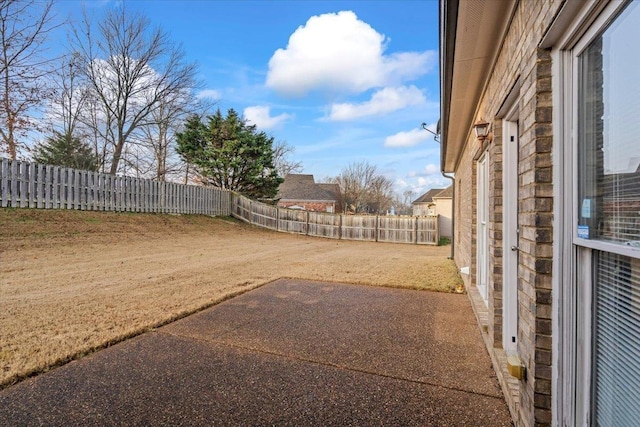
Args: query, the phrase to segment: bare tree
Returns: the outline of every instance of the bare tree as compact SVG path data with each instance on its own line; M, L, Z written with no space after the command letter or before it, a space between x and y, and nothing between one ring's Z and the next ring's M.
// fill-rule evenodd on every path
M383 214L391 207L393 199L393 182L388 178L383 175L376 175L371 181L366 193L366 204L368 212L371 213Z
M84 80L82 71L79 67L77 55L71 55L62 59L59 67L53 72L50 81L52 82L51 95L51 99L47 113L48 119L53 132L70 137L74 136L85 139L87 135L83 121L83 116L87 116L87 111L90 94L87 86Z
M45 82L42 78L46 73L47 60L42 57L43 45L48 34L54 27L51 23L51 2L45 4L41 11L37 12L37 1L0 0L0 41L1 45L0 60L0 151L6 152L14 160L25 143L20 142L29 132L39 127L37 122L32 116L34 109L42 105L43 100L47 98Z
M335 178L335 182L340 185L342 200L345 212L350 210L357 213L365 210L366 204L366 196L370 186L377 173L376 167L366 162L356 162L350 164L342 170L339 176Z
M405 190L402 194L403 198L402 200L402 204L406 206L410 206L414 199L416 194L415 191L411 190Z
M160 100L157 107L151 113L151 122L143 128L141 145L147 148L150 154L146 159L150 164L153 180L165 181L168 175L174 175L183 171L186 165L178 156L175 150L176 138L176 133L180 130L188 115L205 108L189 91L172 93Z
M411 215L412 212L411 205L416 196L415 191L411 190L405 190L402 195L396 194L394 200L394 204L396 207L396 213L403 215Z
M163 101L178 93L191 90L195 85L196 65L191 63L186 63L183 50L171 42L167 34L160 29L152 29L147 18L139 14L129 15L123 6L109 12L99 24L95 35L90 20L85 16L83 28L73 27L73 46L82 60L83 68L92 91L99 114L90 124L103 140L106 147L103 151L110 153L109 173L117 173L126 143L132 143L136 132L149 125L154 124Z
M303 170L302 162L293 160L290 157L296 149L285 141L277 141L273 147L273 152L274 164L279 176L285 178L287 174L294 173L301 173Z

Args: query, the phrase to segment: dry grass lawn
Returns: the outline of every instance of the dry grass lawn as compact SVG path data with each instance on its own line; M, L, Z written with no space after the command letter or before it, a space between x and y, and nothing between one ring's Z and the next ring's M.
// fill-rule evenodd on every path
M447 259L450 248L331 240L271 232L226 218L20 209L0 209L0 389L21 379L207 307L239 293L283 277L443 291L459 291L461 282L453 262Z

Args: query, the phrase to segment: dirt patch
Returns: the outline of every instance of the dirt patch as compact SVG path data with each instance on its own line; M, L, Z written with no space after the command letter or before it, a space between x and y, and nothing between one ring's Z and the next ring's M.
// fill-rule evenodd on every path
M0 209L0 388L23 378L212 305L224 299L282 277L454 292L462 284L455 265L447 257L450 248L331 240L273 232L248 225L232 219L190 215L166 215L15 209Z

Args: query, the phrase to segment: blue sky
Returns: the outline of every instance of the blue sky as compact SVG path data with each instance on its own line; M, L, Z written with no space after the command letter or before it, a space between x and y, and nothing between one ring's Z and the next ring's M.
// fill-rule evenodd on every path
M444 187L449 183L439 173L439 144L419 126L423 121L435 128L439 115L438 50L438 4L436 0L414 1L156 1L131 0L125 3L129 10L143 12L151 22L169 33L174 42L182 44L189 60L197 62L204 87L200 95L212 98L223 112L232 107L260 129L296 148L291 158L302 162L305 173L313 174L317 181L339 174L344 167L353 162L367 161L392 180L398 193L412 189L417 196L433 187ZM62 0L55 5L57 16L78 19L83 6L96 19L107 9L119 5L114 1L88 1Z

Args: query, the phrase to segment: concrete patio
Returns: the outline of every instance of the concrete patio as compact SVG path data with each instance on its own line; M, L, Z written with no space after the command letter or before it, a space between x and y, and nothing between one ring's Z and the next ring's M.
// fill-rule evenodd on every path
M467 296L452 294L282 279L156 330L149 332L0 391L0 425L296 425L511 426L511 420Z

